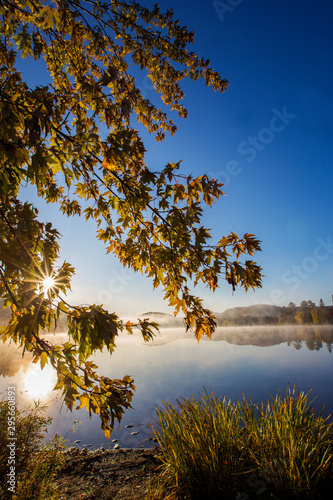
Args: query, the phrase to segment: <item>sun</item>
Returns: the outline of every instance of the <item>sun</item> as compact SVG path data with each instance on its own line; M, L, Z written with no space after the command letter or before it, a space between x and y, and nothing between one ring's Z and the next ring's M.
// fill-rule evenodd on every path
M56 286L56 279L51 275L47 276L46 275L40 283L40 288L41 293L44 293L44 299L50 298L52 289Z
M47 277L43 279L42 283L42 287L43 291L47 293L47 292L55 286L55 280L51 276L47 276Z

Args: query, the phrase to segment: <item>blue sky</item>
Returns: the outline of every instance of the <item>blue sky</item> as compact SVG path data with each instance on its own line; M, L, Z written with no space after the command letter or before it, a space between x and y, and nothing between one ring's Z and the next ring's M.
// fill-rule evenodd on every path
M291 301L312 300L317 303L321 297L326 304L331 304L333 289L332 167L333 159L333 99L332 95L333 61L333 6L329 1L243 0L208 1L202 0L180 1L164 0L159 2L162 10L172 7L177 19L197 34L193 48L200 56L211 59L211 65L231 82L225 94L215 93L200 82L186 82L184 103L190 112L188 118L178 122L178 133L160 144L142 130L147 151L147 162L152 169L161 168L168 162L183 160L183 172L198 175L206 173L225 182L225 195L213 208L206 211L205 220L216 240L231 230L237 233L252 232L262 241L262 253L256 256L264 271L263 289L254 292L232 291L226 283L213 294L198 286L197 293L205 299L205 305L218 313L230 307L260 303L286 305ZM63 235L61 256L75 265L77 274L73 281L72 301L79 303L96 302L121 314L134 315L153 310L170 312L159 290L153 292L151 281L122 268L96 239L94 225L84 221L61 218L56 206L46 206L35 198L31 189L26 193L40 207L42 218L53 221ZM143 76L137 82L148 99L156 99L147 79ZM141 1L149 7L156 1Z

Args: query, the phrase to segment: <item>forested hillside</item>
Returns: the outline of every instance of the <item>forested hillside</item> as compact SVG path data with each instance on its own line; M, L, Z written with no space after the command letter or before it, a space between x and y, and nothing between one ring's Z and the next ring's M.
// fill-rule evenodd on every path
M333 306L326 306L321 298L318 307L313 301L302 301L298 307L291 301L288 306L281 307L272 305L262 304L246 307L238 307L229 309L222 313L217 315L219 326L264 325L289 324L333 324Z

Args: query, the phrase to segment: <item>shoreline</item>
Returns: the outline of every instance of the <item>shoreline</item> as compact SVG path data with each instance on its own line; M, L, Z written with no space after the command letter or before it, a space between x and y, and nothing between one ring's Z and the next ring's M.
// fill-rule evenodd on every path
M147 493L148 482L154 482L160 474L159 470L161 463L159 456L159 448L141 448L137 449L129 448L108 449L100 448L90 450L86 448L71 447L63 451L65 458L65 464L59 472L53 483L60 491L60 500L85 500L99 498L104 500L109 499L130 500L134 498L138 500L145 500Z

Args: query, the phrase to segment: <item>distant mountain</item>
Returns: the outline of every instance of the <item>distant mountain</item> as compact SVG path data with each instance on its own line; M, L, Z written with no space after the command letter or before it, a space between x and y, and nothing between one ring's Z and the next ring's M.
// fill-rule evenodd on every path
M333 306L315 306L314 303L309 302L303 306L283 307L266 304L260 304L243 307L237 307L228 309L222 313L214 313L217 319L217 326L244 326L290 324L333 324ZM165 328L170 327L182 327L184 324L184 319L179 317L175 317L169 314L157 312L147 312L142 316L149 317L151 321L155 321Z
M246 315L256 316L260 317L268 315L279 316L282 308L278 306L266 304L258 304L254 305L241 307L236 307L228 309L222 313L224 316L235 315L239 314Z
M281 315L282 307L266 304L259 304L255 305L242 307L237 307L228 309L222 313L215 313L217 320L219 326L237 325L266 324L277 324Z
M253 325L257 324L261 325L270 324L277 324L280 316L282 308L277 306L264 304L255 305L246 307L237 307L229 309L222 313L214 313L217 318L217 322L218 326L239 325ZM184 319L180 317L175 317L167 313L155 312L145 312L141 317L148 317L151 321L155 321L163 327L180 327L184 325Z
M152 321L153 321L157 322L160 326L166 328L171 327L169 328L176 327L184 327L184 318L180 317L176 317L167 313L155 312L146 312L139 316L142 318L148 318Z

